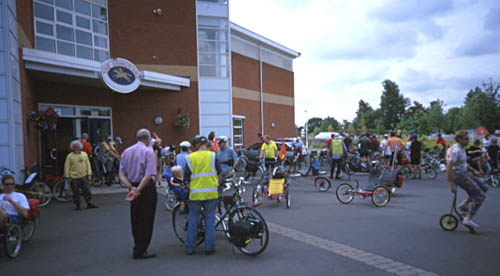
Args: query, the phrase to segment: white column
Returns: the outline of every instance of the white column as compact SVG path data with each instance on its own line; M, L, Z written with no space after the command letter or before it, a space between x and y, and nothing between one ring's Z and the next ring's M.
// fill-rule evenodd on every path
M18 40L17 22L16 15L16 0L0 0L0 167L6 167L16 171L16 180L19 184L23 177L21 171L24 167L23 138L22 105L21 100L20 75L19 63Z

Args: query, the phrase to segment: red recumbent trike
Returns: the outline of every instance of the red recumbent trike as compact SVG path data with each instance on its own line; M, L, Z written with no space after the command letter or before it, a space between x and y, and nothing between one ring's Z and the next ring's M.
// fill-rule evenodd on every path
M284 199L286 204L286 208L290 208L290 204L289 185L288 180L286 176L286 172L284 170L281 166L278 166L273 169L272 173L272 177L268 182L266 177L263 183L259 183L253 191L252 196L252 201L258 204L259 198L263 198L271 200L277 200L278 203Z

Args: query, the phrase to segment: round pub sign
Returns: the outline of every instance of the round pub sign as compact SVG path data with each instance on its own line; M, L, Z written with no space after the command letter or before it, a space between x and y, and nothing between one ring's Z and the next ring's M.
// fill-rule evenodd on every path
M101 68L101 75L102 79L107 86L114 91L121 93L129 93L135 91L139 87L140 83L140 78L139 71L134 64L127 60L122 58L116 58L110 59L102 63Z

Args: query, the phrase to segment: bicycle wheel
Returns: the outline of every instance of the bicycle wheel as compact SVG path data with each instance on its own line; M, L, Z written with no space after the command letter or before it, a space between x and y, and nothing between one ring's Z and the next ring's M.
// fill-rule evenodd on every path
M500 181L498 176L494 174L491 174L489 177L489 182L492 187L498 188L500 185Z
M440 226L446 231L452 231L456 229L458 225L458 221L457 217L450 213L442 216L441 215L440 222Z
M165 203L165 207L170 211L172 211L174 207L175 207L178 202L175 193L168 191L167 191Z
M35 221L24 219L23 223L21 225L22 233L23 233L22 237L22 241L24 242L28 242L32 237L36 228L36 224Z
M257 192L257 188L256 186L253 190L252 195L252 202L254 203L258 203L259 199L259 196Z
M52 193L50 188L46 183L39 181L38 181L31 186L31 192L33 192L37 195L34 197L40 200L39 206L41 207L45 206L49 204L52 197Z
M73 199L73 194L72 190L66 182L65 180L60 180L54 185L53 189L53 193L54 197L57 201L64 202L69 202Z
M228 228L230 233L231 229L231 226L235 223L240 220L245 220L251 223L253 228L252 234L250 238L248 243L243 247L237 247L240 251L246 255L256 256L263 252L266 248L268 244L269 240L269 232L266 221L262 215L258 211L251 207L246 206L242 206L235 209L230 213L228 223ZM226 236L230 238L230 235L226 235Z
M329 190L331 186L331 182L325 177L317 177L314 181L314 185L319 191L324 192L328 191Z
M286 208L290 208L291 204L289 192L288 188L285 193L285 196Z
M387 205L390 200L390 193L388 189L384 186L376 186L373 191L371 197L372 203L377 207L383 207Z
M430 179L435 179L437 177L438 173L436 169L431 167L425 170L425 172Z
M22 231L20 227L16 224L12 223L7 226L5 231L3 243L4 245L4 250L8 257L12 259L18 256L21 250L22 244Z
M177 204L174 208L172 212L172 221L174 232L176 236L182 244L184 244L187 236L188 228L188 219L189 215L187 205L184 212L181 211L181 205ZM204 240L205 237L204 232L204 220L203 218L200 220L196 244L197 245L201 244Z
M338 186L336 190L336 194L337 198L341 203L346 204L350 203L353 200L354 196L354 191L353 187L350 184L344 183Z
M95 176L93 177L92 178L92 186L96 187L100 187L104 184L105 180L105 177L103 176Z

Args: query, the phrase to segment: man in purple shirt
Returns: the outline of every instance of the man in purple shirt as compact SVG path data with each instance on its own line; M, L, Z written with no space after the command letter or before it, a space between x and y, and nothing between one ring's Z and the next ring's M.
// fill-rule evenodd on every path
M137 133L137 138L138 142L134 145L129 147L122 153L119 172L120 180L130 189L126 199L131 201L131 205L130 212L131 216L132 232L134 238L133 259L139 259L153 258L157 255L146 252L151 241L157 202L157 194L155 186L156 166L156 158L152 149L148 147L149 141L151 137L149 130L145 129L140 129Z

